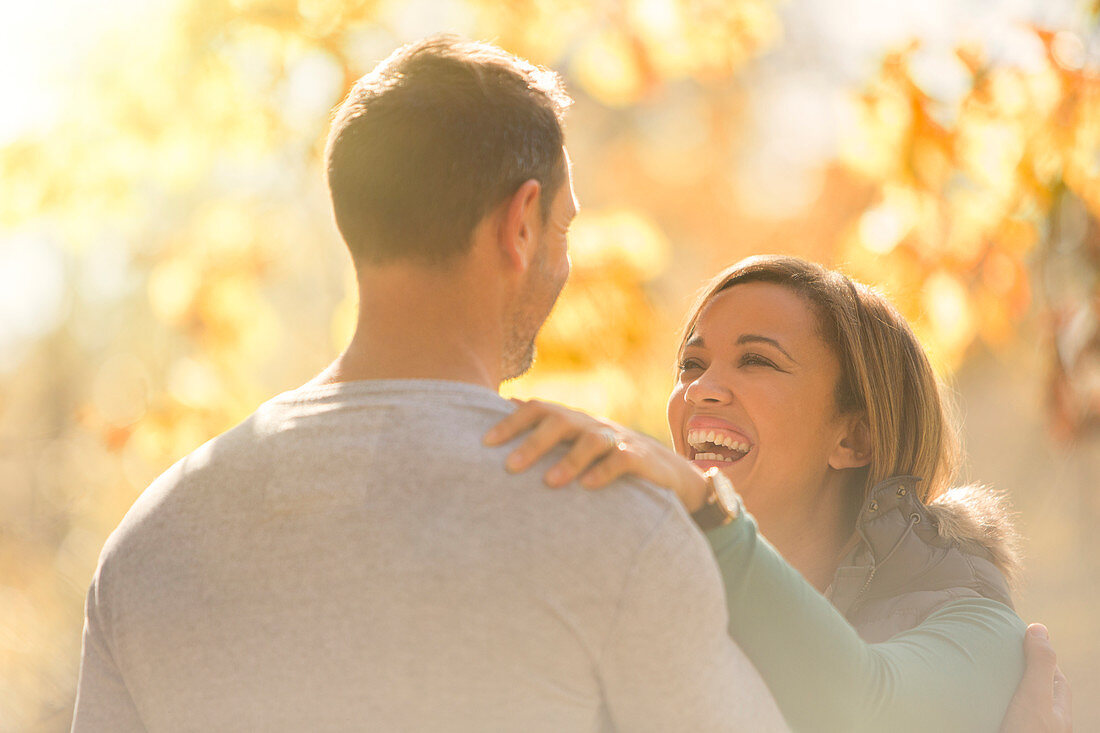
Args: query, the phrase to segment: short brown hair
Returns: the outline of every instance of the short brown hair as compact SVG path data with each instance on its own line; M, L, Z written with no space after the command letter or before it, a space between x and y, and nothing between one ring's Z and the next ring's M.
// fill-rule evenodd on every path
M337 225L356 263L382 263L399 259L413 259L432 264L446 263L469 250L473 229L485 214L527 180L536 178L542 186L541 207L544 220L554 195L564 180L562 116L571 102L557 73L534 66L492 45L441 34L400 48L356 83L335 114L326 147L327 178Z
M884 479L901 474L922 478L917 490L921 500L927 503L945 492L957 472L959 456L958 436L950 411L950 405L922 347L906 321L882 294L833 270L793 256L762 255L744 259L721 272L704 287L690 313L681 338L680 351L693 332L703 307L719 293L736 285L751 282L766 282L788 287L812 305L817 315L820 335L837 356L842 372L835 390L835 404L841 413L861 412L866 416L871 442L871 460L860 476L864 495Z

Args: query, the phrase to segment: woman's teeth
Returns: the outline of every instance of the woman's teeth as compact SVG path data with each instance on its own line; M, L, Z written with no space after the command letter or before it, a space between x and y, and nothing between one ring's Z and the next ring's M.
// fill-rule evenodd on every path
M735 462L735 458L723 456L716 453L710 453L700 452L695 454L694 460L712 461L731 462ZM739 459L742 456L738 456Z
M696 430L690 430L687 435L688 443L698 451L708 447L723 447L737 452L746 453L750 450L750 444L734 440L731 436L716 431ZM704 454L697 454L697 458Z

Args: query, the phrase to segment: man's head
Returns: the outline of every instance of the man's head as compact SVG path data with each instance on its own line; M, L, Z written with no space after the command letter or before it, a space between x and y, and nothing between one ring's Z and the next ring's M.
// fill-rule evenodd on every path
M326 148L327 177L337 224L357 267L406 260L428 265L447 265L468 251L476 225L491 210L526 181L536 180L541 188L539 203L544 221L566 177L561 118L570 101L557 74L529 64L492 45L439 35L401 48L358 81L336 113Z
M504 380L521 376L532 366L535 356L535 337L549 314L569 275L570 263L568 255L567 235L569 226L577 213L577 204L573 188L572 165L563 151L563 182L554 196L541 199L545 214L539 213L542 225L522 284L504 315L504 346L500 373ZM503 217L502 229L506 230L515 225L520 216L513 211L521 207L524 196L524 188L534 188L529 181L513 196Z

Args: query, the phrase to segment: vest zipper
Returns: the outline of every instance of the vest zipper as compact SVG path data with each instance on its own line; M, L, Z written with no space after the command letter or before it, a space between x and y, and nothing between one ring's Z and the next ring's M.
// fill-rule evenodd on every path
M856 596L852 603L852 610L856 605L868 588L871 583L880 564L884 564L896 551L912 530L915 525L920 522L920 515L915 512L910 515L910 520L906 529L891 549L883 558L881 562L876 562L872 555L872 564L870 572L864 584Z

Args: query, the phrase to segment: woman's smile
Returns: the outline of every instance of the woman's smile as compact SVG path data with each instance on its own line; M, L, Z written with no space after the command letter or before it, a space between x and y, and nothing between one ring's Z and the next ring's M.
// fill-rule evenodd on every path
M758 519L767 520L790 505L812 506L813 497L830 478L830 458L842 436L844 424L834 399L841 369L834 351L821 336L818 315L811 304L790 288L768 282L752 282L737 285L716 295L704 308L680 355L679 377L669 401L669 422L677 451L703 470L716 466L727 474Z
M717 417L695 415L687 421L684 440L690 450L687 456L701 468L706 469L716 465L723 468L744 458L753 450L754 442L744 431L732 423Z

